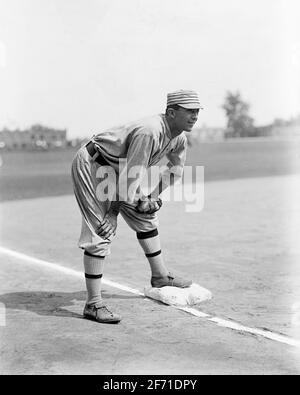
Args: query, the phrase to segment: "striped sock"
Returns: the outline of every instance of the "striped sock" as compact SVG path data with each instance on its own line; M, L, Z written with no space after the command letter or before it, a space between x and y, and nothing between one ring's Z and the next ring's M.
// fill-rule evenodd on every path
M84 261L85 277L87 293L87 305L93 305L99 302L101 302L102 298L101 293L101 281L103 273L104 263L104 257L95 256L85 251L84 254Z
M165 266L164 263L161 250L160 238L157 229L147 232L137 232L137 236L139 243L143 249L147 258L149 262L153 278L159 278L167 276L169 272Z

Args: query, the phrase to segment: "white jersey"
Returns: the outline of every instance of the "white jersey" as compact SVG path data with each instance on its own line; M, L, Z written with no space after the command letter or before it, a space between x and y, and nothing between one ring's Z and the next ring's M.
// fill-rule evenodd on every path
M157 164L163 157L167 157L168 161L167 165L168 169L162 174L162 178L167 181L170 177L170 171L174 176L175 180L181 178L186 157L187 139L183 131L179 136L173 138L164 114L153 116L103 131L92 137L97 148L109 165L113 167L116 172L120 174L120 162L126 159L127 171L134 167L138 167L146 169ZM131 190L130 196L127 196L129 201L134 201L134 191L128 184L128 190ZM135 182L137 188L145 172L141 171L138 178Z

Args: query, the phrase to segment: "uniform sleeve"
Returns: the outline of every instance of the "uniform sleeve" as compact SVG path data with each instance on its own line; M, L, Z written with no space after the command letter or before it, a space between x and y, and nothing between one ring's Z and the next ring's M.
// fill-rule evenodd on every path
M168 168L162 173L161 177L164 183L168 184L172 184L182 178L184 166L186 160L187 144L187 140L186 136L182 136L173 150L169 153L166 156L168 160L167 166ZM173 180L170 182L171 178Z
M135 202L136 193L147 170L152 153L155 148L155 141L154 136L147 134L137 134L131 139L127 153L127 159L121 172L120 171L119 184L119 199L131 203Z

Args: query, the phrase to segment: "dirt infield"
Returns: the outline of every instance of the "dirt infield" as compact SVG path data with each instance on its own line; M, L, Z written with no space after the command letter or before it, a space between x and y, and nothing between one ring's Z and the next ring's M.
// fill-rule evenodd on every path
M1 348L1 374L8 374L218 374L294 374L300 372L299 348L222 327L172 308L108 286L104 286L104 297L124 318L119 326L100 325L80 318L85 298L83 279L1 254L1 278L0 303L5 306L6 326L0 326ZM165 203L160 214L160 229L163 249L168 265L179 274L188 274L196 282L212 291L213 300L196 307L203 312L256 328L265 328L299 340L299 322L295 318L300 300L299 283L300 279L298 236L300 230L299 221L299 176L291 175L211 182L205 185L205 208L201 213L186 214L184 203L173 202ZM80 217L73 196L66 196L1 203L1 245L9 249L82 272L81 253L76 247L80 224ZM124 222L120 221L118 231L106 269L106 278L140 290L150 281L148 265L134 235Z

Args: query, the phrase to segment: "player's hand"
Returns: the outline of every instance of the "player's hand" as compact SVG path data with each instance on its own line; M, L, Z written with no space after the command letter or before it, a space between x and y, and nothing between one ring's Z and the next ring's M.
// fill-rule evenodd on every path
M142 199L140 199L136 208L137 211L141 213L149 214L153 214L154 213L160 209L162 205L162 200L159 198L153 198L149 196Z
M103 220L101 221L100 226L97 233L100 236L105 239L107 239L111 236L116 234L117 222L117 215L114 213L108 212L105 216Z

